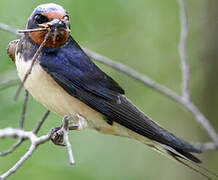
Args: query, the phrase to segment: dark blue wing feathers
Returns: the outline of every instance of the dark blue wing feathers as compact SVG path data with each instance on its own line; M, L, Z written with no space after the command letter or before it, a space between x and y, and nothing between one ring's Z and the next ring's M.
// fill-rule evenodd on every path
M155 123L141 112L130 102L123 96L124 90L111 78L99 69L85 54L74 40L71 37L68 42L64 47L55 49L43 48L43 56L40 56L39 60L42 67L61 87L71 95L75 97L102 114L110 121L115 121L120 124L144 136L177 149L189 152L200 152L200 151L188 143L180 139L167 131Z
M112 101L118 101L118 94L124 94L124 90L111 78L103 72L89 59L72 39L65 47L55 51L47 50L43 55L40 59L40 63L44 69L47 69L50 73L54 72L61 75L70 81L70 83L87 90L91 93L102 98Z

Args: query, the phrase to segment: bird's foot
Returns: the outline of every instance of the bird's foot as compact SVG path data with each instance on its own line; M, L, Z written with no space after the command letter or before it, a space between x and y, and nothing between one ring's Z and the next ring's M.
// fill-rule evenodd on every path
M59 127L58 127L51 129L50 134L51 134L50 138L52 142L56 145L63 146L65 146L64 141L64 133L66 128L68 128L68 130L78 130L79 128L80 127L76 125L70 126L69 125L70 121L70 117L69 116L65 116L63 119L63 124Z

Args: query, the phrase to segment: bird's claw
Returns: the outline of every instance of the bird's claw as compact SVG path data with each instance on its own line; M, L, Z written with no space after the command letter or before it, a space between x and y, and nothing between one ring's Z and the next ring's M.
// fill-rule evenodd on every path
M64 131L67 127L70 130L78 130L79 127L77 125L67 126L72 123L70 120L69 116L65 116L63 119L64 122L63 123L60 127L58 127L51 129L50 134L50 138L52 142L56 145L63 146L67 146L64 143Z
M64 142L63 144L64 140L64 135L62 127L55 127L57 128L53 128L50 133L51 133L51 134L50 138L52 142L56 145L63 146L65 146Z

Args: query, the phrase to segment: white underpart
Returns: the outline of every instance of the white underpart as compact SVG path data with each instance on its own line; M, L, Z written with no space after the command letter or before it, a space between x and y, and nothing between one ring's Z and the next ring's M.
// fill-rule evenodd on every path
M76 124L78 125L80 130L86 128L86 127L93 128L103 133L134 138L141 141L147 139L143 137L126 128L115 122L114 122L112 126L108 124L101 114L88 106L76 98L70 95L50 77L50 75L45 72L39 64L40 63L36 62L33 68L31 73L28 77L25 83L25 87L35 99L45 106L48 109L62 117L66 115L71 117ZM16 56L16 64L19 76L22 81L31 64L31 60L25 61L21 57L19 53Z

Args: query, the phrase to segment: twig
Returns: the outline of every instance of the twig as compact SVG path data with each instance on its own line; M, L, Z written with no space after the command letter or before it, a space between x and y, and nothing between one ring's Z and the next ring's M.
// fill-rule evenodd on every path
M20 166L30 157L39 145L44 143L50 140L54 133L56 135L57 139L62 139L62 136L64 136L65 142L66 143L69 156L70 164L74 166L75 163L72 151L72 147L69 140L69 122L70 120L68 116L65 116L63 120L64 120L62 126L51 130L50 133L47 134L37 138L36 134L39 130L46 117L49 115L49 111L47 111L38 125L38 128L32 131L25 131L22 129L7 128L0 130L0 139L8 137L12 137L13 138L18 137L19 139L16 146L16 143L7 154L14 151L15 148L21 144L24 140L28 139L32 142L28 150L13 167L6 172L0 176L0 180L3 180L17 171ZM75 129L76 128L72 129L75 130ZM6 156L6 151L5 154Z
M188 62L187 51L187 46L188 28L188 14L186 5L185 0L178 0L180 6L181 14L181 33L179 49L180 53L181 62L182 66L183 80L183 96L188 100L190 100L190 71Z
M64 123L63 127L64 137L66 144L69 156L70 164L71 165L75 165L75 162L74 157L72 151L72 147L70 143L69 136L69 120L68 116L65 116L64 119Z
M209 121L201 112L192 102L188 101L187 102L185 98L183 101L183 103L184 107L193 114L195 118L202 126L206 131L213 141L218 144L218 136L215 130Z
M21 165L31 156L36 149L36 147L35 143L33 143L28 150L20 160L10 169L5 173L0 176L0 180L4 180L12 174L16 172Z
M185 98L179 96L167 88L157 83L146 76L143 75L124 65L116 62L115 61L101 55L88 49L83 47L84 50L87 54L89 56L100 62L109 66L126 74L141 82L145 85L166 96L172 100L182 105L190 112L194 115L196 119L202 126L210 136L213 140L214 142L218 141L217 133L210 123L208 119L203 115L193 103L189 101Z
M6 89L10 87L12 87L19 84L20 82L20 80L18 79L11 79L13 80L9 80L0 84L0 91Z
M17 29L11 27L3 23L0 23L0 29L5 30L3 31L9 32L18 36L20 36L20 35L17 31Z
M50 37L51 33L52 32L48 31L43 41L40 45L33 57L32 62L30 67L26 73L23 80L22 81L22 82L19 87L16 93L14 100L16 101L22 89L22 88L28 77L31 73L33 67L37 59L46 43Z
M39 122L37 126L33 131L34 134L37 134L39 131L45 120L48 116L50 113L50 112L48 109L45 114L44 114L42 118Z
M29 98L29 93L26 89L25 92L25 97L23 107L21 118L20 127L20 129L23 129L24 125L24 122L26 118L26 113L27 105Z
M202 150L203 151L208 150L212 150L217 149L218 151L218 145L216 143L212 142L208 142L204 143L195 143L195 146Z
M0 156L5 156L15 151L17 147L19 147L26 139L27 138L22 138L18 140L9 150L2 152L0 152ZM26 118L26 108L28 100L29 93L27 92L29 91L26 91L26 95L23 107L22 116L20 125L20 129L23 129L24 122ZM50 112L48 109L45 114L44 114L42 118L39 122L37 126L32 132L33 132L36 136L39 131L45 120L48 116Z
M99 62L107 65L117 70L122 72L131 77L141 82L147 86L160 93L164 95L177 102L181 101L181 97L176 94L169 89L159 84L147 76L141 74L137 72L131 68L126 66L126 65L119 63L116 62L116 61L104 56L89 49L85 47L82 47L86 54L92 58Z
M25 139L19 139L16 143L12 145L12 147L8 150L0 153L0 156L5 156L15 151L15 149L21 145L24 140Z
M27 90L25 90L25 97L23 106L20 124L19 128L22 129L23 129L24 125L24 122L26 118L26 110L29 97L29 94ZM22 138L23 139L20 139L14 144L12 146L9 150L2 152L0 152L0 156L5 156L15 151L17 147L19 147L22 143L23 142L26 140Z
M0 130L0 140L1 138L10 137L18 137L21 139L28 139L31 141L31 145L29 149L24 155L25 156L21 157L19 161L10 169L6 172L0 176L0 180L4 180L5 179L12 174L16 172L21 165L31 156L36 149L38 145L44 143L50 139L50 134L45 135L40 137L38 137L32 132L25 132L24 130L20 129L7 128L5 129Z
M38 28L36 29L28 29L22 30L18 30L18 33L27 33L41 31L47 31L47 28Z

